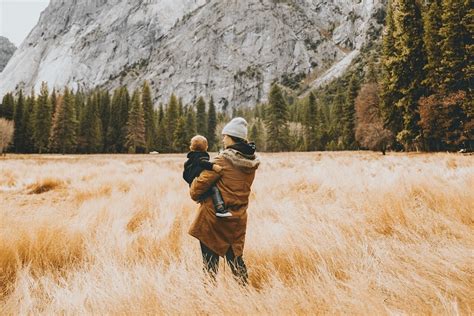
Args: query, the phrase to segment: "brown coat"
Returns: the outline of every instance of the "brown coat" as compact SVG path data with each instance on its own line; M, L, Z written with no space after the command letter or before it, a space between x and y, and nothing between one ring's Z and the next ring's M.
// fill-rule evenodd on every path
M234 149L226 149L218 156L213 161L224 169L219 174L213 171L204 170L192 183L190 189L190 194L192 199L201 203L197 216L189 229L189 234L200 240L209 248L220 256L224 256L230 245L236 257L243 254L247 222L247 212L249 197L256 170L261 162L254 156L246 156ZM222 218L216 217L212 199L213 198L209 197L202 201L198 201L201 195L209 190L214 183L221 192L226 208L230 210L233 215L232 217Z

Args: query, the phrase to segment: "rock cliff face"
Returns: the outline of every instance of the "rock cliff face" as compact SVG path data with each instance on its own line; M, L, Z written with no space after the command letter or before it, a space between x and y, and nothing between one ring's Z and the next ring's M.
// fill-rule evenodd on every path
M6 37L0 36L0 73L1 73L10 59L13 55L16 49L16 46L7 39Z
M195 96L215 97L221 106L251 105L264 100L273 81L284 78L295 83L310 74L317 86L343 73L352 59L373 33L380 29L380 17L385 0L152 0L132 1L126 0L74 1L53 1L42 14L39 22L12 58L0 77L0 94L22 87L26 89L33 87L37 89L42 81L59 88L65 85L89 88L100 85L111 89L124 84L133 89L147 80L151 83L156 101L166 101L173 91L182 97L184 102L191 102Z

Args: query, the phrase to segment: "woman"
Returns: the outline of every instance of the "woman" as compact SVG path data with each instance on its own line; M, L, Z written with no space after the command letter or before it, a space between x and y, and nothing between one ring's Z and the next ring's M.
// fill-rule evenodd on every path
M242 118L235 118L225 126L222 132L223 138L224 150L214 159L214 163L222 167L222 171L218 173L211 171L205 170L191 183L190 194L192 199L200 202L199 213L189 229L189 234L200 240L201 250L205 269L214 280L218 270L219 256L225 257L233 273L244 286L248 283L247 270L242 256L244 247L247 219L247 212L249 197L256 170L261 163L255 155L255 144L247 142L247 122ZM215 182L221 193L226 207L232 213L231 217L222 218L216 217L211 196L205 194Z

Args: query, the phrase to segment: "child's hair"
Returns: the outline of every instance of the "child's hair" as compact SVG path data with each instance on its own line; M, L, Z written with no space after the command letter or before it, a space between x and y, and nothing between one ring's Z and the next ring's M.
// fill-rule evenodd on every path
M193 151L203 151L201 152L207 151L208 147L208 142L206 138L204 136L200 135L196 135L191 139L190 146L190 150Z

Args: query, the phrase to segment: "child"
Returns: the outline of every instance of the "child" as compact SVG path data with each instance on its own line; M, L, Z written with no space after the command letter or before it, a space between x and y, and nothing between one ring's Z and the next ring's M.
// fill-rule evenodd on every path
M184 163L183 179L190 185L195 178L198 177L203 170L212 170L218 173L223 169L219 166L209 161L210 156L207 152L208 147L208 143L206 138L200 135L191 138L190 151L187 155L188 160ZM220 192L214 184L210 189L208 194L211 194L217 217L228 217L232 216L232 213L225 209L223 200Z

